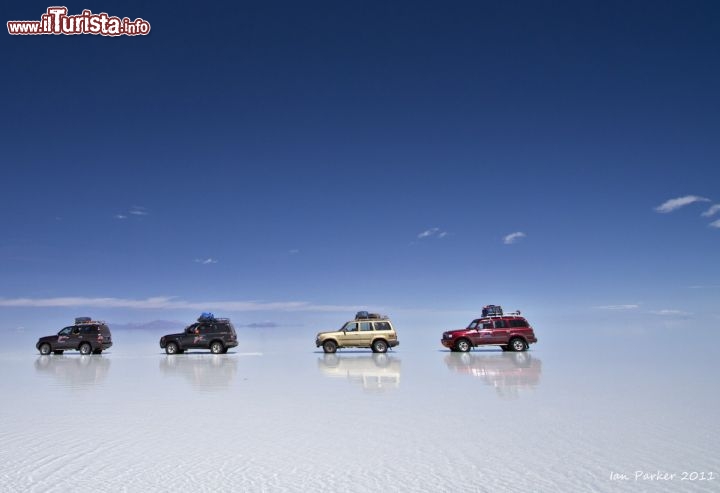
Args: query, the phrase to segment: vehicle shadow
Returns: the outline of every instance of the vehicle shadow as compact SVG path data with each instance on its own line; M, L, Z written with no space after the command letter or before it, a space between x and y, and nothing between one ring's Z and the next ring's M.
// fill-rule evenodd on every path
M495 389L498 396L505 399L517 399L523 391L536 388L540 384L542 369L542 361L526 352L475 351L466 353L446 353L444 360L448 369L456 373L476 378Z
M398 389L400 385L401 359L386 353L381 354L377 353L365 354L361 356L347 356L336 354L325 354L317 359L318 367L324 376L332 378L344 378L356 385L360 385L366 392L384 392Z
M197 390L215 390L227 388L235 378L237 371L237 360L226 355L217 355L197 352L178 355L162 355L159 360L159 367L163 376L172 378L179 377L183 379Z
M50 375L57 379L62 386L70 388L79 388L91 386L101 383L106 379L109 369L111 365L111 361L101 355L81 355L75 356L53 355L43 355L36 358L34 365L35 370L40 374Z

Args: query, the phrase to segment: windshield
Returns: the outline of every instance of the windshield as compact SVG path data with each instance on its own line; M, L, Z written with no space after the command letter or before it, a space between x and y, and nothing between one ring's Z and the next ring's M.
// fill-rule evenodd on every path
M467 329L477 329L478 325L480 321L478 320L474 320L468 325Z

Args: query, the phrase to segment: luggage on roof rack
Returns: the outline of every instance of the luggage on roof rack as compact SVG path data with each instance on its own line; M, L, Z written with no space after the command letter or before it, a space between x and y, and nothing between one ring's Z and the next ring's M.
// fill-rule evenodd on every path
M92 321L92 318L90 317L76 317L75 319L75 323L76 325L88 323Z
M366 311L358 311L355 317L356 320L380 320L384 318L384 317L377 313L370 313Z
M209 312L203 312L197 320L199 322L204 322L211 321L215 320L215 317L213 313Z
M501 306L497 305L488 305L482 308L482 317L495 316L502 316L503 314L503 310Z

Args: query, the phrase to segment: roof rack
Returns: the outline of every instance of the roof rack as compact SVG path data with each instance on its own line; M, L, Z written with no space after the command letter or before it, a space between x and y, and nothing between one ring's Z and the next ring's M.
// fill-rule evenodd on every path
M507 312L503 314L490 314L479 318L500 318L506 316L521 316L521 314L520 310L517 310L513 312Z
M355 320L388 320L387 316L376 313L370 313L366 311L359 311L355 316Z

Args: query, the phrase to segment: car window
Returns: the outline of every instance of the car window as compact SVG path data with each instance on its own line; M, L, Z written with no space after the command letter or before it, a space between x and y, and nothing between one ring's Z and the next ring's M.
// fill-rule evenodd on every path
M375 322L375 330L391 330L391 327L389 322Z
M510 327L528 327L528 322L524 319L513 319L515 320L510 320Z
M484 322L482 325L482 329L492 329L493 327L493 326L492 322Z
M474 320L468 325L467 329L471 329L472 330L477 328L479 323L479 320Z
M507 326L505 321L503 320L495 320L494 323L494 327L497 328L506 328Z
M71 332L73 328L71 325L70 327L66 327L61 330L58 334L59 335L63 335L65 336L70 335Z
M72 334L76 335L80 333L80 327L76 326L73 326L71 332Z
M229 332L229 328L227 324L222 323L218 323L217 325L216 323L216 331L224 333Z
M348 331L357 331L357 323L353 322L348 322L343 328L343 330Z
M372 329L372 324L369 322L360 322L360 331L371 331Z
M92 334L97 332L97 327L95 326L85 326L81 327L81 333L84 334Z
M199 332L204 334L209 333L215 332L215 326L211 324L201 324L199 328Z

